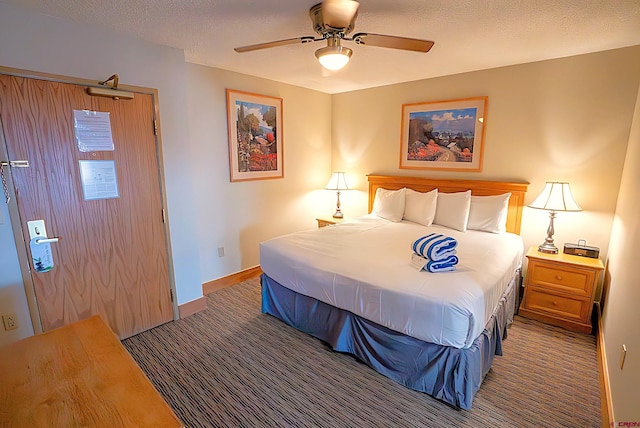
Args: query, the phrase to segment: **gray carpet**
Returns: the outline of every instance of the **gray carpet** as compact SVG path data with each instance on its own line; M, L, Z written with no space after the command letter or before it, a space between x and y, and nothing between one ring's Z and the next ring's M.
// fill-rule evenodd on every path
M168 323L125 340L123 344L187 427L544 427L600 427L600 410L595 338L590 335L575 333L517 316L504 345L504 356L496 358L469 411L457 410L425 394L407 389L384 377L350 356L333 352L322 342L260 312L260 285L257 277L208 295L208 309L186 319Z

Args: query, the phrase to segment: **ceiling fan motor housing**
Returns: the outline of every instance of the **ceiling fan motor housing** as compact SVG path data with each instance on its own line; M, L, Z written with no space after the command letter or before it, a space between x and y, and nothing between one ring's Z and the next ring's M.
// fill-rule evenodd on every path
M319 3L310 8L309 14L313 24L314 31L324 37L337 36L345 36L352 32L355 26L355 22L357 17L357 11L353 16L347 27L332 27L325 22L322 11L323 3Z

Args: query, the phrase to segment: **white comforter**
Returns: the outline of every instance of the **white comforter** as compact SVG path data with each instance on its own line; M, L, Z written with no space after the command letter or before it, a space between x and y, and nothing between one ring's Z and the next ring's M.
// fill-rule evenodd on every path
M353 313L391 329L428 342L460 348L469 347L485 326L515 271L520 266L523 254L523 242L520 236L508 233L496 234L474 231L461 232L438 226L426 227L406 221L395 223L370 215L338 225L299 232L272 239L260 244L261 269L284 287ZM457 253L459 262L454 272L429 273L410 266L413 240L435 231L458 239Z

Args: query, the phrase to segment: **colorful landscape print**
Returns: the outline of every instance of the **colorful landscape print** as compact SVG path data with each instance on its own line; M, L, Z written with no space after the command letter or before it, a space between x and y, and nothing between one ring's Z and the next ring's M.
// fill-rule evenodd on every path
M272 106L240 101L236 101L237 118L236 122L237 138L238 172L273 171L277 170L277 150L276 107Z
M477 108L455 109L418 112L409 113L408 145L407 160L438 162L472 162L473 158L477 112Z

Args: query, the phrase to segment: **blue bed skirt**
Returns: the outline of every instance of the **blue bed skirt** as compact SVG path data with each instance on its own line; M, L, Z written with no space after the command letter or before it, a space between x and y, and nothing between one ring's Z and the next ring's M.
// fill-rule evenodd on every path
M382 374L409 388L424 392L456 407L469 410L473 399L492 363L494 355L502 355L502 341L507 335L507 326L513 319L516 286L520 276L518 271L514 277L482 333L469 348L461 349L425 342L394 331L346 311L287 289L265 274L261 276L262 290L262 312L276 317L293 327L328 343L335 351L349 353Z

